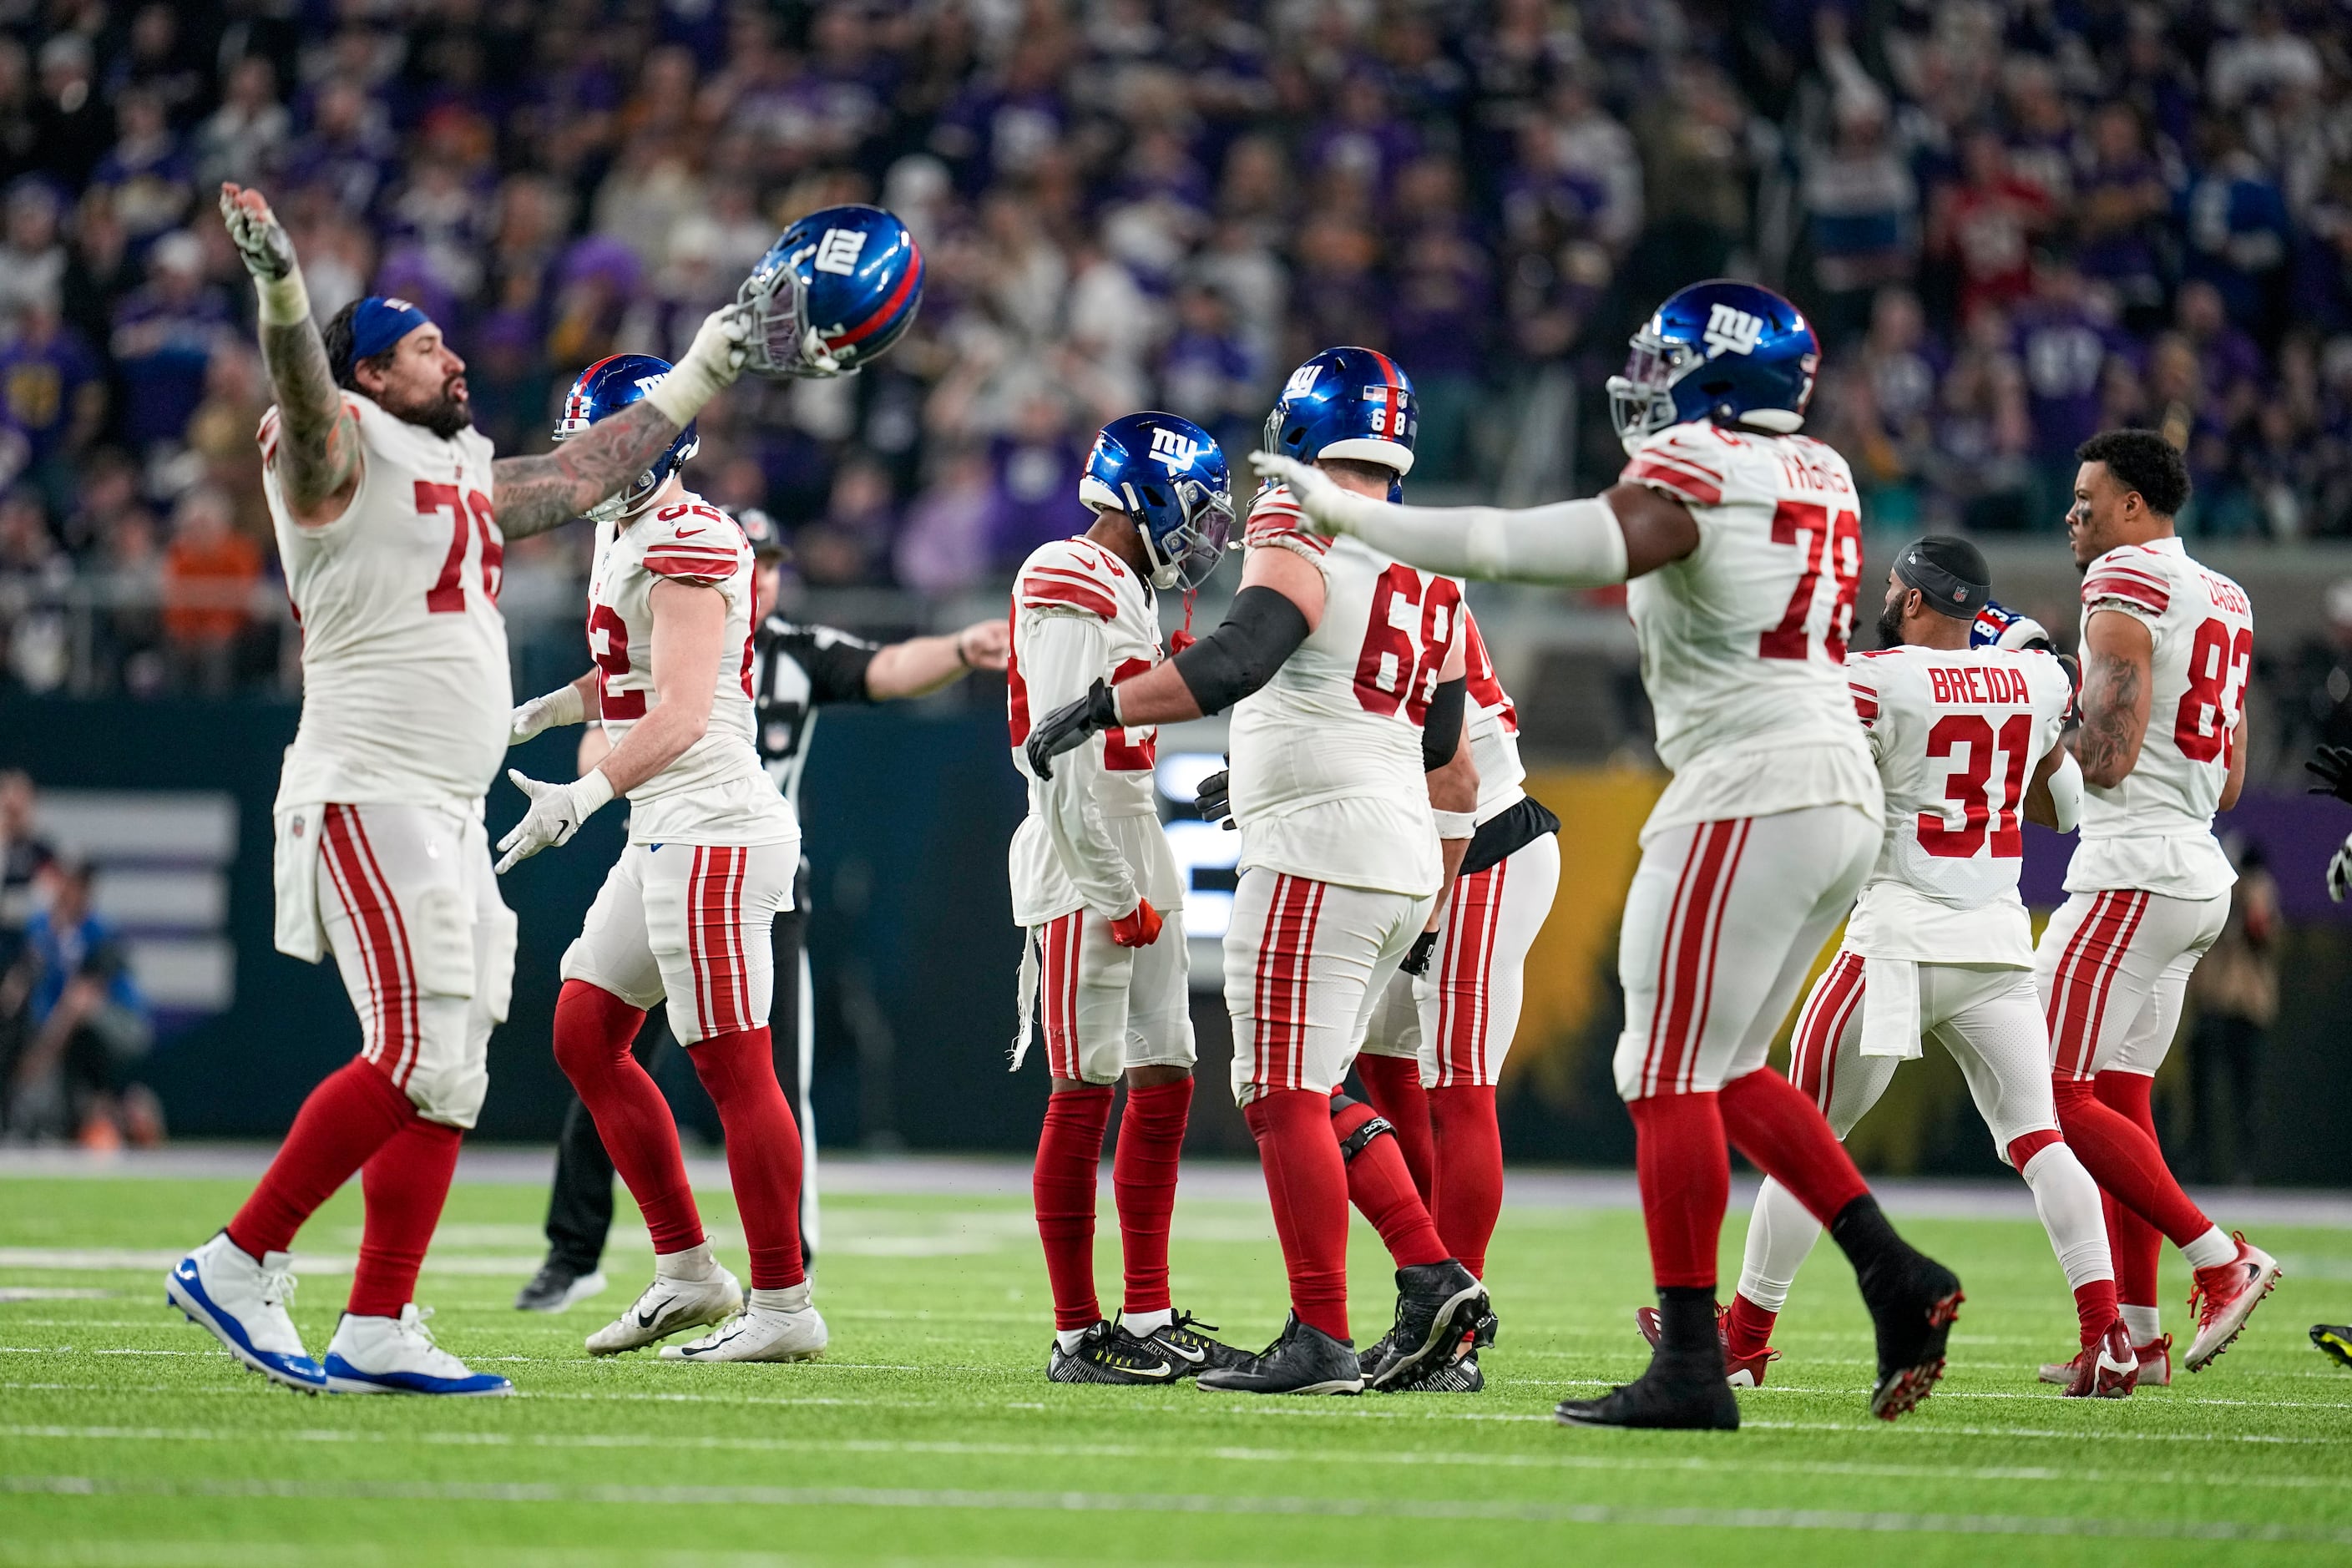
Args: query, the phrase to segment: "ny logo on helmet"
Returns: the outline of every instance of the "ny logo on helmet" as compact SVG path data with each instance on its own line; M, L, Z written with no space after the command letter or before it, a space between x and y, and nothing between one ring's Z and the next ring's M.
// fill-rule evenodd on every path
M1310 363L1300 366L1292 373L1286 384L1284 395L1286 399L1302 396L1311 392L1319 375L1320 366Z
M853 273L867 237L866 233L857 228L827 228L820 241L813 265L816 270L845 276Z
M1202 444L1174 430L1163 427L1153 430L1150 455L1171 472L1191 468L1202 450Z
M1762 318L1721 302L1711 305L1709 321L1702 338L1711 359L1728 352L1747 356L1754 352L1764 331L1765 323Z

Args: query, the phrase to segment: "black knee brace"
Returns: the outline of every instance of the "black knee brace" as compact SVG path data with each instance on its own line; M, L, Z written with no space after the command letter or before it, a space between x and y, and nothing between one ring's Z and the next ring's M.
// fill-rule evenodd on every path
M1339 1142L1344 1163L1350 1163L1373 1138L1384 1134L1394 1134L1393 1125L1376 1113ZM1331 1109L1335 1118L1339 1112L1363 1103L1343 1094L1332 1097Z

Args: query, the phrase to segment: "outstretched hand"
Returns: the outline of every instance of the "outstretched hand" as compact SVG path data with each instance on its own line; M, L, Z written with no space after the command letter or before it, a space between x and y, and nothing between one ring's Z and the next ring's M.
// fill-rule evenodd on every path
M1304 513L1328 531L1344 531L1346 502L1351 498L1318 468L1282 455L1265 451L1252 451L1249 460L1258 475L1284 485Z
M2321 745L2305 766L2323 782L2312 787L2308 793L2331 795L2352 804L2352 747L2338 745Z
M219 206L229 236L247 270L261 282L278 282L287 278L296 268L296 257L290 238L260 192L225 181L220 189Z
M1000 672L1007 668L1011 647L1010 624L1004 617L972 623L957 634L957 650L961 660L970 669Z

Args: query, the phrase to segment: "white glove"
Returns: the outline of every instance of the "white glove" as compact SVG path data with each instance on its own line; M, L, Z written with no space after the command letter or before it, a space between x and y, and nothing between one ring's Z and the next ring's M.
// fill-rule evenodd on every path
M743 367L751 325L747 308L731 302L711 312L702 322L687 352L646 394L645 399L681 428L691 422L710 398L738 379Z
M310 307L289 237L260 194L225 184L218 202L228 236L255 282L259 299L261 321L266 325L291 326L308 318Z
M520 745L549 729L582 723L585 718L584 700L578 687L568 684L550 693L528 700L512 710L509 746Z
M2054 649L2054 643L2046 628L2032 617L2018 616L2001 633L1994 646L2009 651L2033 650L2051 651Z
M546 783L530 779L515 769L509 769L509 779L531 799L525 817L498 842L504 854L494 868L499 875L546 847L566 844L586 819L614 797L613 788L602 769L595 769L571 784Z
M1282 455L1263 451L1253 451L1249 459L1259 475L1283 484L1306 515L1328 531L1346 531L1348 503L1357 499L1340 489L1320 469Z
M2338 847L2327 866L2326 875L2326 884L2331 901L2341 903L2352 889L2352 835L2348 835L2344 844Z

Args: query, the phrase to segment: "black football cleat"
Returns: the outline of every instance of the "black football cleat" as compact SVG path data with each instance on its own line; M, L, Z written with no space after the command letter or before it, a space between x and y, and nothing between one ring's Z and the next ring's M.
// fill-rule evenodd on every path
M1393 1330L1386 1332L1370 1347L1360 1353L1360 1361L1369 1386L1375 1379L1380 1370L1394 1353Z
M1395 1271L1399 1292L1393 1325L1390 1331L1391 1351L1370 1381L1373 1388L1385 1391L1458 1358L1473 1338L1479 1321L1488 1315L1489 1300L1484 1286L1457 1260L1450 1258L1435 1264L1402 1268Z
M1739 1425L1739 1407L1719 1368L1671 1366L1662 1352L1642 1377L1599 1398L1563 1400L1555 1408L1555 1418L1562 1425L1576 1426L1696 1430L1736 1430Z
M1957 1274L1907 1245L1875 1260L1857 1276L1862 1294L1874 1321L1877 1354L1877 1373L1869 1405L1872 1415L1889 1422L1911 1410L1931 1394L1945 1367L1948 1335L1964 1298Z
M1100 1321L1088 1330L1076 1349L1065 1352L1057 1339L1049 1358L1047 1376L1050 1383L1112 1384L1169 1384L1182 1377L1177 1364L1157 1348L1108 1321Z
M1252 1359L1249 1352L1209 1337L1217 1325L1203 1322L1189 1313L1177 1312L1169 1323L1139 1338L1147 1346L1158 1352L1176 1368L1179 1376L1192 1376L1207 1371L1239 1367Z
M515 1310L545 1313L561 1313L575 1303L599 1294L607 1288L606 1275L594 1268L579 1273L561 1263L551 1260L543 1264L531 1279L519 1291L514 1302Z
M1474 1331L1474 1348L1478 1349L1489 1348L1496 1342L1499 1331L1499 1318L1489 1307L1489 1310L1480 1318Z
M1245 1357L1241 1365L1203 1371L1195 1381L1204 1390L1258 1394L1356 1394L1363 1392L1365 1383L1360 1362L1350 1342L1339 1340L1300 1321L1295 1312L1290 1315L1281 1336L1259 1355Z
M1436 1364L1413 1380L1389 1387L1385 1392L1392 1394L1444 1393L1470 1394L1483 1391L1484 1380L1475 1353L1473 1350L1454 1362Z
M2316 1324L2310 1329L2310 1337L2315 1348L2341 1364L2352 1368L2352 1326Z

